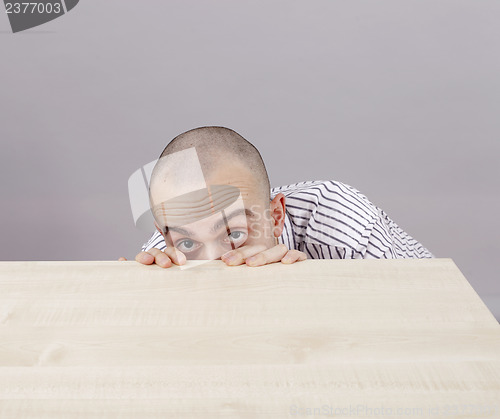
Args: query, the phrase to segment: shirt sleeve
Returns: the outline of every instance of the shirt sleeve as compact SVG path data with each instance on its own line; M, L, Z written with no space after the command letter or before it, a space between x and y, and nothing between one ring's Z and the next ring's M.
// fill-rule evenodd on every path
M149 240L142 246L141 251L147 251L153 248L157 248L161 250L163 250L166 248L166 244L163 237L160 233L159 231L155 231Z
M427 249L409 235L390 219L386 213L369 201L365 196L351 186L335 181L312 181L304 183L303 188L287 196L287 200L295 236L298 240L298 249L304 251L310 258L317 259L421 258L434 257Z
M386 258L434 258L433 254L418 241L408 234L401 228L381 209L377 207L378 215L367 244L367 257Z

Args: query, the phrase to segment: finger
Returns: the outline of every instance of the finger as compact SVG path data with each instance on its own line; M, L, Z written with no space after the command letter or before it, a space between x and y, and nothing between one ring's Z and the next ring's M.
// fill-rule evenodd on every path
M168 255L159 249L155 248L149 249L149 253L153 255L155 259L155 263L159 266L165 268L172 266L172 262Z
M148 265L152 264L155 260L154 256L147 252L143 251L142 251L136 255L135 260L140 263Z
M150 265L155 263L161 267L169 267L172 263L169 257L159 249L153 248L146 252L140 252L136 257L136 261L143 264Z
M128 260L124 257L121 257L117 260L120 261L126 261Z
M299 261L305 260L307 259L307 255L303 252L293 249L289 250L281 260L282 263L289 264Z
M164 253L168 255L170 257L171 261L177 265L182 265L186 263L186 256L179 250L174 247L167 247L164 251Z
M259 266L280 261L283 257L287 254L288 250L287 246L283 244L280 244L257 254L251 257L246 259L246 264L249 266Z
M267 249L265 245L255 245L251 246L246 244L246 246L242 246L237 249L232 250L226 253L221 256L221 260L222 260L228 265L234 266L235 265L239 265L243 263L247 257L250 257Z

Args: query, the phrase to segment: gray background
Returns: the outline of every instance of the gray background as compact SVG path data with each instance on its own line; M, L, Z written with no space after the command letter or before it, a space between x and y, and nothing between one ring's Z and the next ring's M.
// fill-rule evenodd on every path
M0 258L4 260L107 260L125 256L132 259L150 234L134 228L127 194L127 178L139 167L155 159L169 140L185 130L204 125L223 125L234 129L260 148L274 186L305 180L335 179L356 187L438 257L451 257L495 315L500 319L500 287L498 279L499 234L500 68L500 1L481 0L278 1L84 0L67 15L34 29L14 35L2 10L0 17L0 117L2 200Z

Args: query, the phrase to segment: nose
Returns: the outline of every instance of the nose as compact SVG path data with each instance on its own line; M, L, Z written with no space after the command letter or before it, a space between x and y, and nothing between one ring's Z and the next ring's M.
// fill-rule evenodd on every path
M206 244L204 247L204 253L200 255L200 259L211 260L220 260L223 253L225 253L227 250L222 249L218 246L211 244Z

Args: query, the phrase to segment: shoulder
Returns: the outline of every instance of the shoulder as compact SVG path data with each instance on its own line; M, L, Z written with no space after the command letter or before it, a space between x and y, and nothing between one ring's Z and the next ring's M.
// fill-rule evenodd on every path
M314 181L306 181L272 188L271 193L272 198L281 192L286 196L285 204L288 214L294 225L304 236L304 240L313 243L332 245L352 249L359 249L378 216L378 208L370 202L367 197L356 189L342 182L331 180L316 180Z
M306 181L275 187L271 189L271 198L281 192L289 199L302 199L304 203L304 208L311 208L320 205L338 209L343 208L348 208L363 218L372 218L377 215L378 208L372 203L361 192L349 185L335 180L315 180L311 181Z

